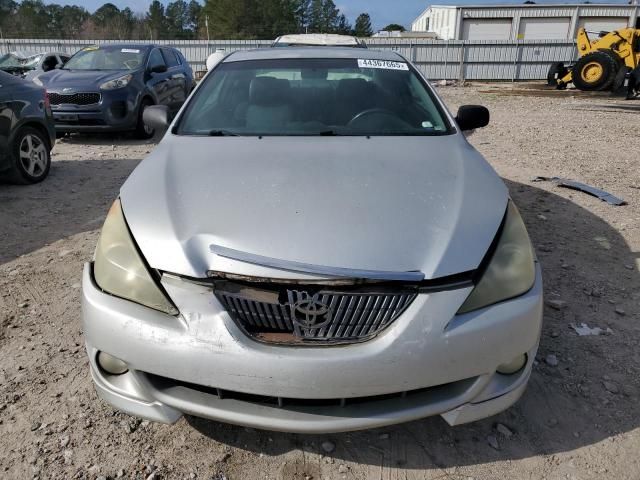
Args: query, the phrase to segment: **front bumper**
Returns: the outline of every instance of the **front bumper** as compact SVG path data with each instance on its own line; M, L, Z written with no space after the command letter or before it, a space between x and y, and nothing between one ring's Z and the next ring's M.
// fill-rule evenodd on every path
M97 132L126 131L135 129L138 117L138 93L133 89L126 87L125 88L111 91L102 91L99 103L88 105L82 105L66 104L52 105L52 109L56 130L60 132Z
M364 343L345 346L312 348L282 347L257 343L242 333L217 301L209 288L166 276L162 283L182 313L179 317L172 317L103 293L94 284L90 265L86 265L83 280L83 322L92 375L99 395L117 408L134 415L171 424L184 413L245 426L280 431L307 433L322 433L373 428L439 414L452 425L469 422L498 413L513 404L525 390L537 349L542 319L542 285L539 267L533 289L523 296L470 314L454 316L470 291L466 289L420 295L395 323L376 338ZM128 373L118 376L109 375L97 366L96 357L101 350L126 361L130 368ZM496 374L496 367L525 352L529 355L527 365L515 375Z

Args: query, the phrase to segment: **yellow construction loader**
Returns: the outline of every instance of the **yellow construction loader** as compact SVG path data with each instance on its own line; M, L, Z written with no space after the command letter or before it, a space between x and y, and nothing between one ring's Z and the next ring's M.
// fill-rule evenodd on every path
M554 63L549 70L547 80L549 85L562 89L566 88L569 83L573 83L577 89L585 91L614 91L623 86L627 73L636 68L640 62L640 29L629 28L608 32L599 32L599 38L591 41L585 28L580 28L577 35L576 42L580 58L572 65L566 66L561 62Z

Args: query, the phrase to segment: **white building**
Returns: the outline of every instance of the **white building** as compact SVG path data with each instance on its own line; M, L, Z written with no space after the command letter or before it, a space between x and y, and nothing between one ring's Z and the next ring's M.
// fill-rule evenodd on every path
M465 6L433 5L427 8L412 24L411 31L427 31L434 32L443 40L514 40L518 39L533 40L547 39L554 40L573 40L579 27L585 27L587 31L600 32L629 27L640 27L638 20L639 5L609 4L515 4L513 5L483 5Z

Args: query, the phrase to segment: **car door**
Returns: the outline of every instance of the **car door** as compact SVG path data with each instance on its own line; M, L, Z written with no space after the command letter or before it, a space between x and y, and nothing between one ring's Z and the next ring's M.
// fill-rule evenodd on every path
M187 79L180 64L179 60L174 51L169 48L163 48L162 52L170 74L170 80L171 84L170 91L171 91L170 106L172 109L177 111L187 98Z
M13 114L10 102L12 97L10 81L4 76L11 76L3 72L0 76L0 160L5 160L9 154L9 140L13 119ZM4 161L0 165L0 169L4 168Z
M146 83L149 89L155 92L157 104L170 106L171 86L171 75L167 68L164 58L159 48L154 48L151 52L147 64L147 70L146 74L147 78Z

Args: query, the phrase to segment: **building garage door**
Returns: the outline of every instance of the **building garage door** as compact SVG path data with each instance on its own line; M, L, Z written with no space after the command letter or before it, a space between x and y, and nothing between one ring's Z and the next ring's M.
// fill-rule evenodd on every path
M611 31L628 27L628 17L581 17L578 22L578 27L583 27L589 32Z
M509 40L511 37L512 18L506 18L504 19L464 19L462 27L462 40Z
M520 22L518 39L535 40L549 40L568 39L570 36L569 30L571 21L571 17L555 17L553 18L522 18Z

